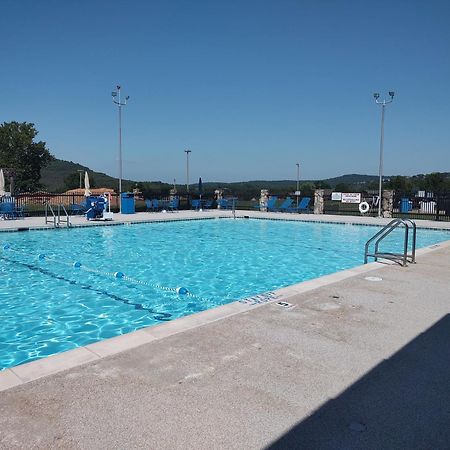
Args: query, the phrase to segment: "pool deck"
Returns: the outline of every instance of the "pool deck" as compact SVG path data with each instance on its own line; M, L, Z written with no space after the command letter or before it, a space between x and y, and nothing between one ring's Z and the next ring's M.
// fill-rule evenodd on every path
M228 210L182 211L162 213L164 212L150 213L142 212L130 215L118 214L114 214L114 221L88 221L82 216L70 216L71 225L75 227L115 225L141 223L158 221L181 220L188 220L220 218L229 218L233 217L232 211ZM236 210L236 218L248 217L255 218L262 218L280 220L293 220L323 222L338 223L351 223L363 225L386 225L391 219L360 216L328 215L301 214L279 213L274 212L264 213L258 211ZM25 229L53 229L54 225L48 224L46 226L44 217L27 217L23 219L11 220L0 220L0 231L22 231ZM450 229L450 222L439 222L428 220L415 220L418 226L426 228L439 229ZM65 224L61 224L61 229L66 229Z
M0 373L0 449L30 448L109 449L115 448L220 449L294 448L313 449L448 449L450 444L450 246L448 242L417 251L417 264L406 267L373 263L276 291L272 299L268 296L235 303L17 367ZM384 224L389 220L357 217L300 215L238 211L237 216L244 216L369 224ZM231 217L231 211L212 212L144 213L116 218L115 222L198 218ZM0 222L0 226L34 228L44 224L42 218ZM450 223L417 221L418 226L450 230ZM74 225L87 223L78 218Z

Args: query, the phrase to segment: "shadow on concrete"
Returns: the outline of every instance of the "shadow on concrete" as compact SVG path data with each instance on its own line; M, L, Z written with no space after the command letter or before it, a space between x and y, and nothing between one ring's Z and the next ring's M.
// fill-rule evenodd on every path
M450 449L450 315L446 315L433 326L413 340L391 357L381 363L336 398L329 401L269 446L269 450L288 449L445 449Z

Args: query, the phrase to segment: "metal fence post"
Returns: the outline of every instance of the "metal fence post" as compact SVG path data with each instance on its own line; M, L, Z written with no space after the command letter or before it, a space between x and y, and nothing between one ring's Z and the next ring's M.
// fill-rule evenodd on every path
M439 194L436 194L436 203L435 207L436 209L435 214L436 212L435 220L438 221L440 220L439 214L440 208L440 198Z

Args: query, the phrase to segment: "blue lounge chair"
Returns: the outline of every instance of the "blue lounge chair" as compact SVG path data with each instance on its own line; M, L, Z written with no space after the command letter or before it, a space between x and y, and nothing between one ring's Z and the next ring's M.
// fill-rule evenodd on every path
M201 201L199 199L195 199L191 201L191 209L198 210L199 210L201 206Z
M204 203L203 208L206 209L211 209L213 201L211 200L205 200Z
M300 202L298 208L296 207L291 207L289 210L289 212L300 212L298 213L305 212L309 212L309 206L311 199L310 197L303 197Z
M223 199L219 199L217 203L221 210L222 209L229 209L230 207L230 201L229 203L228 199L222 198Z
M179 206L179 199L180 198L176 197L169 201L167 208L168 210L174 212L172 211L177 211Z
M0 216L4 219L13 219L22 218L24 217L23 212L23 207L18 207L16 206L14 198L9 197L5 199L0 203Z
M157 211L161 208L159 207L161 207L158 199L153 199L152 202L152 210L156 212Z
M229 209L229 210L233 209L233 204L235 209L237 208L237 200L238 200L235 196L234 198L222 199L218 201L218 204L220 204L221 209ZM258 207L259 209L259 204Z
M12 202L8 201L5 201L0 203L0 214L1 218L5 220L8 219L13 219L13 212L14 206Z
M286 197L286 198L281 205L277 208L274 210L281 212L288 212L292 206L293 200L291 197Z
M147 212L149 212L153 210L153 204L152 200L148 199L145 199L146 211Z
M276 203L278 199L278 197L276 196L270 196L268 201L267 204L267 211L274 211L276 208ZM258 203L257 205L253 205L254 208L259 210L260 208L260 204Z
M87 209L86 202L82 202L78 204L72 204L70 205L70 209L71 215L82 215L86 213Z

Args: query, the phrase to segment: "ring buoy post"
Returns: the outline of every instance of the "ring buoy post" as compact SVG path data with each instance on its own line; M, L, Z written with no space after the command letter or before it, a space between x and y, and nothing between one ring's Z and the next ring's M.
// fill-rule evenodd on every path
M359 210L361 214L364 214L368 212L370 208L369 204L365 201L364 201L359 204Z

